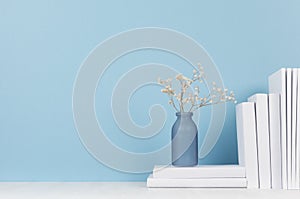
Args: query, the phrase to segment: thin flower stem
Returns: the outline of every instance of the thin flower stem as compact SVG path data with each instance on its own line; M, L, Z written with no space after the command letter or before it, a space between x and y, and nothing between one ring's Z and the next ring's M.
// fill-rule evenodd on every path
M184 81L180 80L181 87L180 100L180 112L184 112L183 104L183 100L182 102L184 93L183 86L183 82Z
M203 104L199 104L199 106L196 106L196 108L192 110L192 112L202 107L213 105L225 103L228 101L216 101L218 102Z
M188 112L192 112L193 108L195 105L192 105Z
M176 106L175 104L172 96L170 96L171 103L174 108L178 113L179 111Z
M227 102L225 101L217 101L219 102L210 103L201 105L199 108L206 106L219 104Z
M191 106L188 112L192 112L191 111L195 105L195 102L193 101Z

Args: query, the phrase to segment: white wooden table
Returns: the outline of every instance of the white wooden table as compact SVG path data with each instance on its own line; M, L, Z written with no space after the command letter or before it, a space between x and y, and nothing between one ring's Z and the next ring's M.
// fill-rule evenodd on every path
M267 199L265 198L280 199L284 198L293 199L300 199L300 190L261 190L239 189L212 189L190 188L170 188L166 189L162 188L155 188L149 189L146 187L146 183L142 182L0 182L0 198L3 199L77 199L99 199L103 198L108 199L118 199L127 198L132 199L136 198L140 199L155 198L162 198L164 199L169 198L173 199L186 198L198 198L196 199L209 198L227 199L237 198L241 199L244 198Z

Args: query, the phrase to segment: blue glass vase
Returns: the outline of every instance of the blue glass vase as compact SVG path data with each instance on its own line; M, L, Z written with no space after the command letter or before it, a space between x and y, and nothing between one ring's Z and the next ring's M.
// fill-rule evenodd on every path
M198 164L198 132L197 127L192 119L193 112L178 112L176 113L177 119L172 128L172 165L175 166L181 167L194 166Z

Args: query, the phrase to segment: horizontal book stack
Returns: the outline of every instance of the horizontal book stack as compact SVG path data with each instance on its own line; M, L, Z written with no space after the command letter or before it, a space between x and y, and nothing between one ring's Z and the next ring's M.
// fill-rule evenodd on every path
M247 186L245 167L237 165L208 165L204 166L186 167L162 166L154 166L153 174L148 177L147 182L147 186L149 187L158 188L156 187L163 188L188 187L201 188L246 188Z
M248 102L244 102L236 106L236 117L239 155L239 164L246 167L246 175L248 183L248 188L277 189L300 189L299 180L300 182L300 89L300 69L282 68L269 77L269 94L256 94L249 97Z

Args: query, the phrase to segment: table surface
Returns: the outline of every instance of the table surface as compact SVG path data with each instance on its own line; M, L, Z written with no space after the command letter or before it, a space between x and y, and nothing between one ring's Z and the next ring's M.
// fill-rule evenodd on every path
M147 188L145 182L0 182L0 198L7 199L60 199L60 198L67 199L75 199L79 198L90 199L102 198L109 199L117 198L116 199L128 198L132 199L136 198L140 199L141 198L170 198L174 199L181 198L220 198L225 199L240 198L256 198L254 199L265 198L279 199L286 198L291 199L295 198L300 199L300 190L276 190L242 189L227 189L187 188Z

